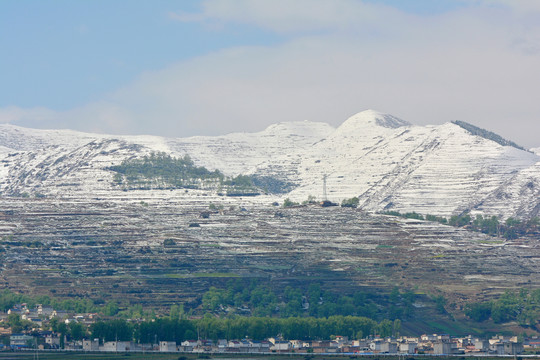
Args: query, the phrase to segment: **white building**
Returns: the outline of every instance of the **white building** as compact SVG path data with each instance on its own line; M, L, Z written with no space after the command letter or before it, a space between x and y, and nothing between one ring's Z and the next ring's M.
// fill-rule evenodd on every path
M399 351L400 353L409 354L413 354L416 352L418 344L414 342L408 342L404 343L400 343L399 346Z
M10 337L10 344L13 346L26 346L34 341L34 337L24 334L12 334Z
M387 353L392 354L397 353L397 349L398 349L397 343L391 342L382 342L380 345L380 352L383 353Z
M130 342L120 341L110 341L104 343L103 346L98 347L100 351L119 352L123 352L128 351L133 348Z
M60 338L58 335L54 334L50 334L45 336L45 343L50 346L48 347L54 348L58 348L60 345Z
M474 342L475 349L481 352L485 352L489 350L489 345L490 345L488 340L480 339L475 339Z
M291 344L287 341L275 341L275 343L274 344L270 346L269 350L272 351L287 351L291 348Z
M421 335L421 339L423 342L434 341L438 340L438 335L436 334L423 334L425 335Z
M219 351L224 351L227 347L228 342L227 341L226 339L219 339L217 342L217 346Z
M440 355L445 354L452 354L452 343L448 342L435 342L433 345L433 353L436 354Z
M159 351L162 352L176 352L177 350L177 346L176 342L166 341L160 341L159 346Z

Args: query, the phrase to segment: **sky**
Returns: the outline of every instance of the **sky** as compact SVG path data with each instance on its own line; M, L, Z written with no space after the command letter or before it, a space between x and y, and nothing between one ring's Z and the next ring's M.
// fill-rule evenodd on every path
M526 147L540 147L540 0L203 0L199 1L137 0L0 0L0 122L35 128L62 128L111 134L145 134L178 137L260 131L270 124L287 121L323 121L337 127L352 114L368 109L389 113L417 125L440 124L454 120L462 120L498 133Z

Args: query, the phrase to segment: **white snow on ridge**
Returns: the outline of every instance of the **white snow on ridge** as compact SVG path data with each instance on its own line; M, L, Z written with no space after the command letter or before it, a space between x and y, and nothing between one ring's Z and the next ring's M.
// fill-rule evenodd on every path
M302 157L298 171L302 186L290 193L292 198L299 200L310 195L320 196L322 192L322 176L328 174L327 191L330 200L337 201L347 197L359 196L365 207L374 210L387 207L402 211L414 209L427 213L449 214L460 208L465 209L486 196L515 171L529 167L537 161L537 156L512 148L499 146L488 140L474 136L452 123L435 127L412 126L390 130L374 127L365 127L353 136L332 136L313 147L306 153L298 156ZM354 129L346 129L349 135Z
M0 124L0 145L16 151L29 151L42 149L52 145L62 145L68 147L74 147L81 146L91 141L102 138L107 137L107 135L85 133L71 130L46 130L25 128L9 124Z
M279 123L270 126L261 132L253 133L235 133L222 136L210 137L203 136L180 139L169 139L168 143L172 151L178 154L188 154L199 164L213 170L218 169L230 176L246 173L267 159L293 152L311 145L327 136L335 129L330 124L305 121L301 122Z
M337 202L358 195L363 209L375 211L386 209L444 215L470 210L498 216L526 216L540 212L540 155L532 153L501 145L470 133L457 125L449 123L438 126L416 126L390 115L368 110L352 116L336 129L327 124L307 121L275 124L258 133L237 133L214 137L204 136L177 139L152 136L122 136L89 134L66 130L35 130L0 124L0 159L5 164L0 169L0 191L7 194L42 193L53 196L99 197L120 199L133 197L135 192L124 192L112 185L113 173L106 168L132 157L139 157L154 151L166 152L174 156L189 155L197 165L219 170L227 175L250 174L273 177L297 185L293 191L282 196L301 202L311 195L322 198L323 176L327 175L327 194L329 199ZM167 192L139 191L137 197L162 198ZM258 197L249 201L268 201L268 197ZM193 196L201 196L202 192L192 191Z
M414 126L403 123L398 127L383 127L376 121L379 114L371 111L351 117L325 139L301 152L269 160L257 168L253 173L285 176L300 186L287 195L295 201L305 200L310 195L323 198L323 176L327 175L327 198L336 202L358 195L364 208L370 210L389 209L448 215L472 208L486 198L502 184L512 178L516 173L533 165L540 160L538 156L510 147L505 147L480 137L472 135L459 126L449 123L439 126ZM507 209L513 209L505 203Z

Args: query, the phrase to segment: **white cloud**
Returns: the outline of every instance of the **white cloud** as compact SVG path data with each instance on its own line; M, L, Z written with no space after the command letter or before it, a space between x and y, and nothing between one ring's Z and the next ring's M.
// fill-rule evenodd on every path
M42 107L26 109L15 106L8 106L10 107L0 108L0 123L9 123L24 122L33 121L37 123L42 123L47 122L55 118L59 114L52 110Z
M486 7L493 6L503 6L508 8L516 12L523 13L540 12L540 2L537 0L460 0L466 2L477 5Z
M171 11L167 13L170 19L179 21L184 22L197 22L204 21L207 17L203 14L196 13L180 12L175 12Z
M524 15L517 15L503 7L476 6L429 17L409 15L387 7L346 0L332 1L313 0L277 1L206 1L200 14L169 14L186 21L242 22L289 34L290 40L282 44L264 47L236 47L178 63L161 70L142 74L136 81L109 95L100 102L59 114L38 108L34 113L0 110L0 120L16 122L29 126L32 115L44 121L55 117L57 127L73 127L83 130L122 133L143 133L173 136L182 136L259 130L273 122L302 120L325 121L337 125L353 113L369 108L392 113L416 124L431 124L458 119L468 121L500 133L527 146L539 145L536 134L540 133L540 105L536 98L540 87L539 57L535 40L540 38L540 25L522 20Z
M12 106L4 108L0 108L0 123L10 123L33 128L72 129L83 131L103 133L117 133L130 132L130 128L134 126L135 119L131 111L116 104L104 101L92 103L85 106L67 111L55 111L47 108L41 107L26 109L18 107Z
M201 11L197 13L173 12L169 14L172 19L187 22L216 22L225 23L230 22L248 24L282 33L327 30L335 30L365 27L380 21L391 21L398 16L398 12L389 7L355 0L269 0L205 0L201 6Z

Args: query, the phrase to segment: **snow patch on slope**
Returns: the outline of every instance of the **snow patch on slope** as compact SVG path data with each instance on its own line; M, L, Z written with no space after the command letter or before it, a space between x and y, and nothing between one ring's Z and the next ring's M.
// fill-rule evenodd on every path
M68 147L74 147L81 146L91 141L98 139L107 137L109 135L92 134L69 130L46 130L25 128L9 124L0 124L0 145L4 146L13 150L20 151L29 151L42 149L52 145L61 145Z
M540 216L540 161L531 166L518 172L499 186L477 206L477 210L482 213L487 213L498 216L502 218L514 217L527 218L536 216Z
M400 127L381 127L376 121L382 115L371 111L358 114L349 119L327 138L297 154L269 160L257 168L255 173L259 175L286 176L287 180L300 185L287 196L296 201L302 201L311 195L320 199L323 195L323 176L327 176L327 195L329 200L337 202L353 196L358 196L364 209L376 211L386 209L448 215L467 210L480 202L518 172L531 166L539 160L538 156L510 147L500 145L479 136L474 136L459 126L449 123L439 126L413 126L402 121Z
M330 200L337 202L358 195L362 209L376 211L387 209L444 215L449 215L468 210L503 216L524 216L540 212L540 155L532 153L501 145L479 136L472 135L461 127L451 123L435 126L416 126L390 115L368 110L352 116L336 129L327 124L307 121L275 124L258 133L237 133L214 137L204 136L176 139L151 136L121 136L89 134L66 130L35 130L0 124L0 191L5 194L40 193L53 196L92 197L121 199L152 198L168 201L168 191L123 191L111 181L114 174L106 169L129 158L140 157L156 151L166 152L174 156L189 155L197 165L219 170L230 176L245 174L274 178L297 185L293 191L283 196L300 202L312 195L322 199L323 177L327 175L327 195ZM188 195L182 191L174 192L188 197L217 195L191 190ZM270 202L268 197L257 197L248 201Z
M335 129L327 123L302 121L298 122L280 123L272 125L260 132L254 133L236 133L214 137L202 136L179 139L168 139L168 144L172 151L178 155L189 154L198 165L202 165L212 170L218 169L230 176L246 173L268 159L276 157L282 154L287 154L308 147L324 138Z

